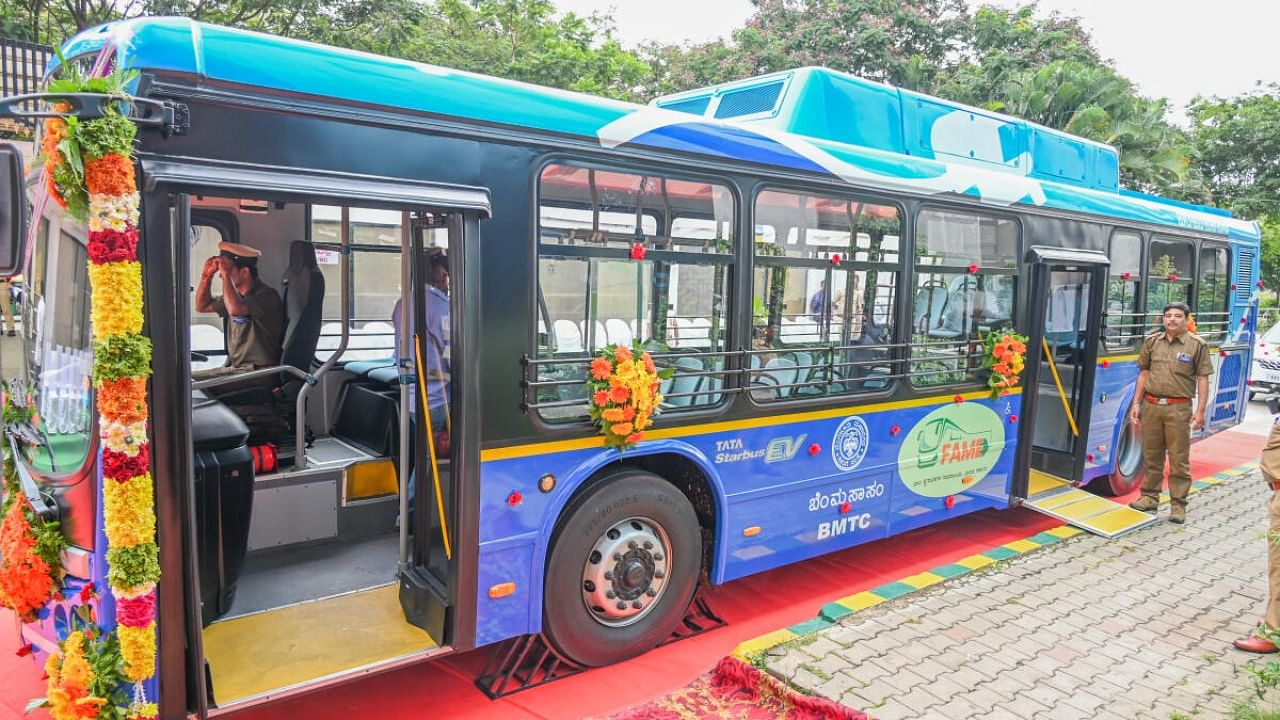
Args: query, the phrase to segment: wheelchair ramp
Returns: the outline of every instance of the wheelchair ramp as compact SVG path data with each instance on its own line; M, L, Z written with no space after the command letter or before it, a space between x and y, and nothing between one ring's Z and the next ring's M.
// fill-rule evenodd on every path
M1109 538L1117 537L1131 531L1157 522L1157 517L1153 514L1144 513L1075 487L1065 480L1037 470L1032 470L1027 498L1022 505L1064 521L1083 530Z

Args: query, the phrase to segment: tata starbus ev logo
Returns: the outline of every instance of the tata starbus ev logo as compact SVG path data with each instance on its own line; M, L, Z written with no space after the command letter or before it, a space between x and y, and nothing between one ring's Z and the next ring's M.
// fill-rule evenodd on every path
M996 464L1004 444L1004 426L999 416L989 408L978 403L947 404L932 411L913 427L904 440L900 450L899 471L906 487L917 494L932 497L941 497L955 494L967 489L987 475Z
M866 454L869 443L869 434L867 424L859 416L853 416L845 419L838 427L833 436L831 453L834 464L843 471L850 471L859 466Z

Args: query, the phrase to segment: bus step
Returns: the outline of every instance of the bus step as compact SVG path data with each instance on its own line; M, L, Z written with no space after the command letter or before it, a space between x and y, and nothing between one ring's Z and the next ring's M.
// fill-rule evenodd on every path
M1158 521L1155 515L1134 510L1125 505L1104 498L1075 487L1068 481L1033 469L1028 499L1023 502L1024 506L1063 521L1088 532L1108 538L1114 538Z
M549 644L542 633L509 639L498 644L475 682L478 688L493 700L584 672L587 668L563 657ZM721 627L728 624L714 612L707 599L705 591L700 587L685 616L662 646Z

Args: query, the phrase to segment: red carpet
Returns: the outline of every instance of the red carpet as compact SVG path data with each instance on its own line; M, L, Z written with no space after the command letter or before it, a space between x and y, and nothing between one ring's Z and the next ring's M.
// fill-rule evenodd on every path
M743 641L810 619L828 602L1054 527L1060 523L1027 509L1007 511L984 511L892 538L743 579L711 590L708 598L717 612L731 624L726 627L661 648L632 661L582 674L497 701L489 701L472 683L487 659L483 650L364 678L234 715L235 720L348 720L359 717L560 720L609 715L680 689L709 670ZM42 694L41 669L27 658L16 658L17 641L11 614L0 610L0 720L18 720L28 699ZM1201 477L1257 459L1266 437L1229 431L1192 446L1193 477Z
M612 716L606 720L717 720L725 718L740 720L867 720L867 715L829 700L799 694L774 677L736 658L726 657L721 660L712 672L702 676L685 688L660 699Z

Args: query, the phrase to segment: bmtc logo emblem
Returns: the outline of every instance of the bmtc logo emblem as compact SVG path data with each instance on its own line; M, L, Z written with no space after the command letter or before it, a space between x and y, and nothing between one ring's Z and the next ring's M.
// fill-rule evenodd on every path
M845 419L836 430L832 442L832 460L838 468L845 471L853 470L861 463L865 456L869 445L869 432L866 424L860 417L854 416Z

